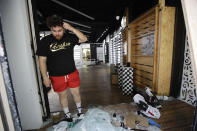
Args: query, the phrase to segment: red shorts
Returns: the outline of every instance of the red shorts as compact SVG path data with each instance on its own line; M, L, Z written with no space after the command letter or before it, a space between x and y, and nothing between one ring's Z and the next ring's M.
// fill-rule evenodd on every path
M51 76L49 77L52 83L53 88L55 92L61 92L67 89L68 85L70 89L71 88L75 88L80 86L80 79L78 70L76 70L76 71L72 73L65 76Z

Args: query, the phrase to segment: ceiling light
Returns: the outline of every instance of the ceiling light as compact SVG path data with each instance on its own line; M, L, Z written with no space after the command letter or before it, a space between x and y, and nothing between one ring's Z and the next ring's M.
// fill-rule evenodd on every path
M116 16L116 20L119 20L120 18L120 16Z

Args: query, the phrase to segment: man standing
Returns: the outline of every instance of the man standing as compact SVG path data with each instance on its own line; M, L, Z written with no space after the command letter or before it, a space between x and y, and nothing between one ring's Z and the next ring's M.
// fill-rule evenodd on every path
M73 49L76 44L79 44L87 41L87 37L82 33L81 32L70 25L68 23L64 22L62 18L56 15L47 18L47 24L50 29L52 34L44 37L38 46L37 55L39 56L39 60L40 70L43 78L43 82L46 87L50 87L51 83L52 84L54 91L58 93L61 105L65 114L65 120L70 122L72 121L72 117L69 111L68 105L67 94L67 88L69 87L72 95L76 104L78 112L78 116L79 118L83 114L81 110L81 99L79 90L80 86L80 82L79 73L75 66L73 53ZM68 33L64 33L65 30L71 31L74 35L72 35ZM47 71L49 73L49 77L47 73Z

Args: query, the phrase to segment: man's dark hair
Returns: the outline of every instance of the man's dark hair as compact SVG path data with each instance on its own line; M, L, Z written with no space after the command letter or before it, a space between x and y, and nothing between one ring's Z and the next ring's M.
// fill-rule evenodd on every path
M47 19L47 25L50 29L50 27L63 26L63 20L60 16L56 15L51 15L53 16L49 16Z

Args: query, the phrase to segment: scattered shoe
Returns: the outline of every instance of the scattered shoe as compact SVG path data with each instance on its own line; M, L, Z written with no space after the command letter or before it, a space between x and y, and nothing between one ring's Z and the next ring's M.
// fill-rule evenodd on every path
M140 112L145 115L149 117L159 119L160 117L160 113L158 109L153 107L150 105L148 105L143 96L139 94L136 94L133 98L135 103L137 104L140 109Z
M148 101L147 99L148 104L149 104L154 107L159 108L161 108L162 107L158 99L154 94L150 88L148 87L146 87L145 90L146 93L149 97Z
M160 113L158 109L153 107L149 105L148 104L148 108L144 111L144 110L139 111L142 113L147 116L152 118L159 119L160 117Z
M168 96L156 96L158 100L164 100L165 101L169 99Z
M147 104L147 103L142 95L138 94L136 94L133 98L134 102L138 104L140 104L140 100L141 101Z

